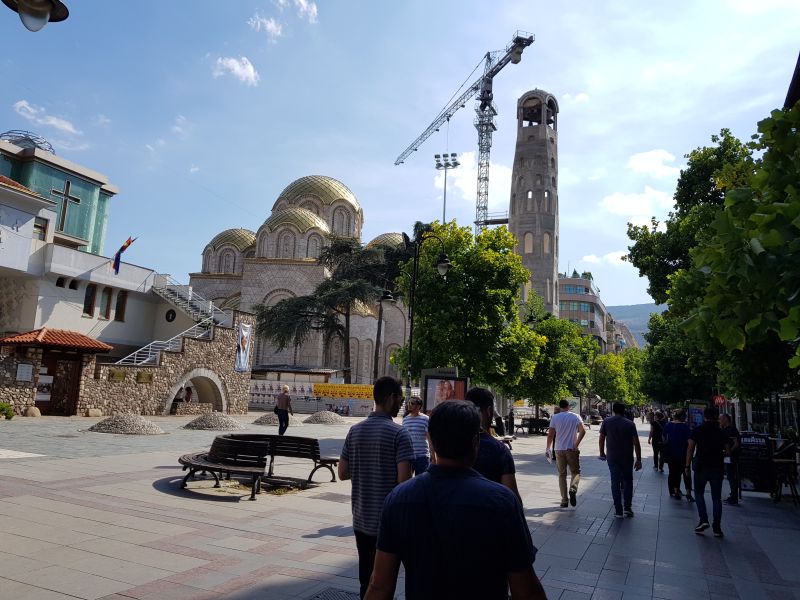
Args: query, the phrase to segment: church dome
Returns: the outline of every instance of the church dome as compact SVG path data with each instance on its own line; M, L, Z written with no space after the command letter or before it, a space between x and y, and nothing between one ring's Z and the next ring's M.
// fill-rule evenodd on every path
M232 228L224 231L215 236L208 244L212 249L216 250L225 245L231 245L241 252L255 244L256 236L254 232L243 228Z
M318 229L326 234L330 232L328 224L320 217L311 211L303 208L295 207L291 207L285 209L276 211L265 221L263 226L267 231L272 232L282 225L287 224L294 225L302 234L311 229Z
M394 232L387 232L379 235L372 240L367 245L368 248L373 248L383 246L387 246L393 248L403 247L404 241L402 233Z
M318 175L313 175L300 178L289 184L281 193L273 206L273 210L280 203L296 204L304 198L311 196L316 198L328 207L338 200L342 200L350 204L356 212L360 212L361 208L354 194L342 183L334 178Z

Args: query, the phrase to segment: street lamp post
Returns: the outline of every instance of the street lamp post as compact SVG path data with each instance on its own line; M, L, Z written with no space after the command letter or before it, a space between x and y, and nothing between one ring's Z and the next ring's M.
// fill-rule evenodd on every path
M406 396L410 398L411 392L412 362L414 322L415 297L419 268L420 249L425 241L432 238L437 240L441 246L441 252L438 258L436 266L438 274L444 278L452 266L452 264L444 251L444 242L440 237L430 232L422 232L412 241L404 232L403 237L407 248L411 249L413 253L413 259L411 276L410 299L408 307L409 328L406 382ZM385 306L395 301L389 289L384 291L381 301Z
M2 0L3 4L13 11L18 13L23 24L29 31L34 32L41 30L48 22L59 22L65 20L69 16L69 12L64 3L59 0Z
M447 174L448 170L456 168L460 165L457 154L453 153L443 153L434 155L435 161L435 169L444 171L444 183L442 224L446 223L446 204L447 182Z

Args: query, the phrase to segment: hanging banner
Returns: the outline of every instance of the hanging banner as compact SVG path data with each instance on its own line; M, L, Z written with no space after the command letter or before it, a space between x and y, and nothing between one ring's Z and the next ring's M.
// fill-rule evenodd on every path
M342 384L320 383L313 383L313 392L315 396L329 398L355 399L373 400L373 386L368 384Z
M252 342L252 325L240 323L238 328L237 345L235 360L235 371L240 372L245 372L249 371L250 354Z

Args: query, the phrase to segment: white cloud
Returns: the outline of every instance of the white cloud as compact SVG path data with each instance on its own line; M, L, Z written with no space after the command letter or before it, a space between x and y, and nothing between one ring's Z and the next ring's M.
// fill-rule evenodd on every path
M459 155L460 167L448 171L448 198L459 198L463 201L474 206L477 192L477 165L475 152L466 152ZM512 177L512 168L505 165L490 162L489 177L489 212L508 211ZM444 189L444 171L439 171L435 177L434 184L437 189Z
M273 18L266 18L257 14L248 20L248 25L254 30L258 32L263 31L267 34L270 42L276 43L278 38L283 35L282 26L278 21Z
M260 80L260 77L255 68L246 56L238 59L230 57L222 57L218 58L214 67L213 72L214 77L219 77L227 73L231 74L245 84L249 86L257 86Z
M628 167L637 173L648 175L656 178L677 177L681 169L664 163L671 163L675 160L675 156L666 150L662 149L656 149L649 151L635 154L630 157L627 164Z
M182 115L178 115L175 119L174 123L171 128L172 132L179 135L183 134L185 131L185 127L187 123L187 119Z
M592 264L606 264L615 267L622 267L627 264L621 258L627 255L627 251L622 250L618 250L599 256L592 254L585 256L581 259L581 262Z
M604 167L600 167L593 169L591 173L587 177L588 181L597 181L603 179L607 176L607 169Z
M632 222L637 222L643 219L649 222L651 216L662 217L673 204L673 198L669 193L646 186L643 193L628 193L616 192L604 197L599 204L601 208L613 214L625 217Z
M584 92L580 92L576 94L566 93L562 94L562 100L576 104L585 103L589 101L589 97L588 93Z
M28 120L38 124L52 127L60 131L76 135L81 135L81 132L70 122L64 119L46 114L45 109L31 104L26 100L19 100L12 106L19 115Z
M94 125L103 127L109 125L112 120L103 114L99 114L94 117L92 121Z
M297 8L298 15L302 18L307 19L309 23L317 23L318 9L315 2L307 0L294 0L295 7Z
M189 173L192 174L196 173L200 171L200 167L196 166L197 165L192 164L189 169Z

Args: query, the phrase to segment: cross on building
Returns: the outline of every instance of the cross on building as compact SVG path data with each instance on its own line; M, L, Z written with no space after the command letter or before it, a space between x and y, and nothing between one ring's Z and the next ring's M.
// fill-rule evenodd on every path
M78 206L81 201L80 197L71 195L71 182L65 179L64 190L51 189L51 194L61 199L61 209L58 221L57 228L58 231L64 231L70 201Z

